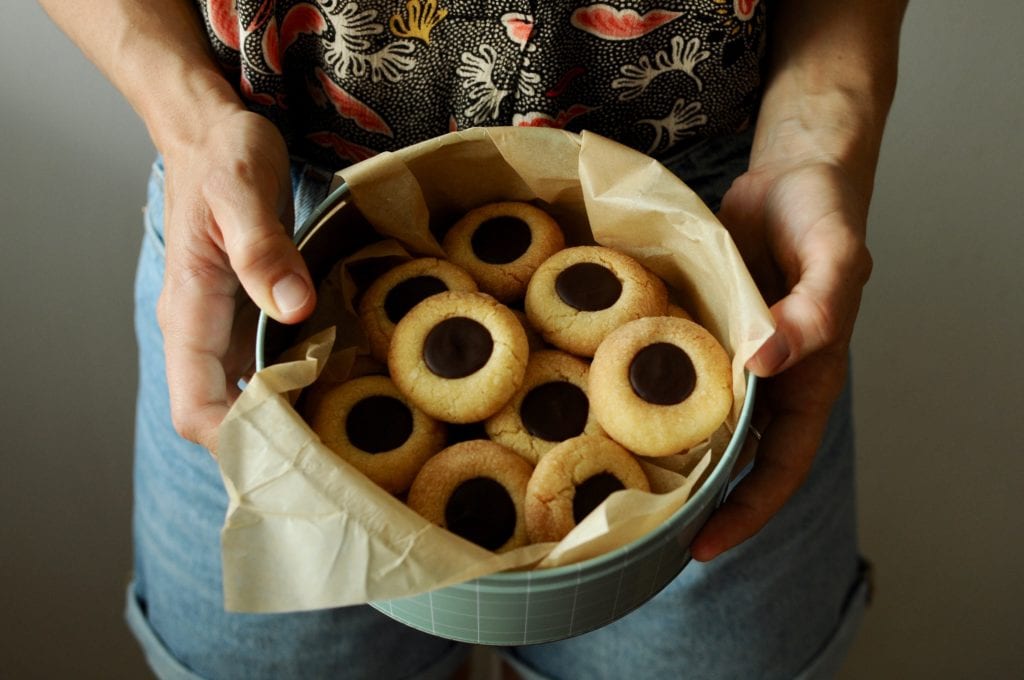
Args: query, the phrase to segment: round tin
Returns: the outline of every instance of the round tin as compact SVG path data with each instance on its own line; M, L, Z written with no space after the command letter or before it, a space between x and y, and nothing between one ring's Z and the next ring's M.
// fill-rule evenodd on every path
M717 506L724 500L734 467L748 436L757 380L749 374L746 395L735 430L722 457L693 496L657 529L612 552L565 567L493 574L415 596L369 603L375 608L394 619L419 630L458 641L492 645L518 645L548 642L571 637L604 626L634 610L663 589L690 562L689 544ZM347 199L348 190L344 184L333 190L300 227L295 237L315 283L319 282L339 259L377 238L372 229ZM278 324L261 312L257 326L256 369L297 341L293 328Z

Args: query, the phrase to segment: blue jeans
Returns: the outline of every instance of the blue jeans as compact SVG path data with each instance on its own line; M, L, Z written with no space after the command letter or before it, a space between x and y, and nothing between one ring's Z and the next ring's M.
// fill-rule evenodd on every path
M217 466L207 451L179 437L171 424L161 336L154 312L163 277L163 170L158 160L150 180L144 237L136 281L136 326L140 364L136 422L134 519L135 573L127 594L127 619L156 675L162 678L371 678L448 678L466 658L468 646L415 631L366 606L273 615L240 614L223 611L219 534L228 503ZM850 393L846 390L834 409L825 441L806 483L760 534L709 564L690 563L669 586L643 607L603 629L556 643L501 650L510 663L526 678L621 678L625 677L762 678L827 678L837 670L863 611L866 589L856 545ZM750 135L705 142L666 162L715 208L732 178L744 170ZM298 163L292 168L298 222L326 195L328 175Z

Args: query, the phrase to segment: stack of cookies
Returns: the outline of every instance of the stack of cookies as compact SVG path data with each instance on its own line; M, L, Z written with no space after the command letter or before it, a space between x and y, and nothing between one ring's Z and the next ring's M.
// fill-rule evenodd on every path
M371 354L381 368L327 389L308 405L304 415L326 446L429 520L489 550L501 552L532 543L560 540L614 490L650 488L639 458L679 454L707 439L725 420L732 406L730 358L717 340L671 300L664 282L633 258L603 246L567 247L560 226L541 208L522 202L487 204L464 215L446 234L441 244L448 258L413 258L382 273L362 292L357 311Z

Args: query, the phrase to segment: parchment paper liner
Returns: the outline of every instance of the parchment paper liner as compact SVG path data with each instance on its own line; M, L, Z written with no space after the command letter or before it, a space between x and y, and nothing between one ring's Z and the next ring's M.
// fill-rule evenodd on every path
M231 611L279 612L349 605L412 595L502 570L566 564L600 554L641 536L681 507L724 448L745 396L744 363L772 332L772 319L727 232L694 192L655 160L597 135L528 128L481 128L446 135L397 152L381 154L338 173L350 188L350 199L380 234L421 255L443 255L430 230L431 223L451 221L471 208L495 200L531 200L553 213L572 243L599 242L633 255L661 276L733 356L734 409L725 427L700 451L645 463L661 494L622 491L614 495L558 545L541 543L497 556L429 523L327 450L290 405L296 394L315 380L335 347L333 327L303 343L299 360L272 365L254 375L220 428L218 459L230 503L222 534L225 607ZM335 353L334 367L352 359Z

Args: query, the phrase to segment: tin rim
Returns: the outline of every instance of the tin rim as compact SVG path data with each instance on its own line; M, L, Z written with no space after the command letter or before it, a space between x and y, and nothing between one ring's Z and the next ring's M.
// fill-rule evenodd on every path
M303 241L330 210L343 198L349 193L348 184L343 182L328 194L314 209L295 232L293 239L300 249ZM266 359L264 351L269 316L261 309L257 324L255 345L255 363L257 372L266 367Z

